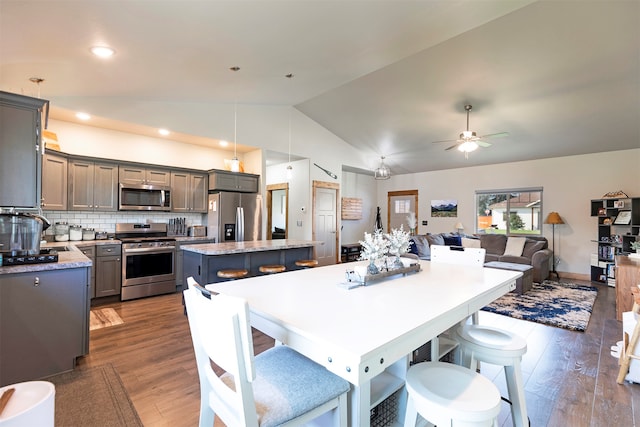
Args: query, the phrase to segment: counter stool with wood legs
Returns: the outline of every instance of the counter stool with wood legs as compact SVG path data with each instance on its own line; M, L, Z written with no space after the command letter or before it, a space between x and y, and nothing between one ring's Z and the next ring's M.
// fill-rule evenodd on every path
M228 279L233 280L243 278L247 276L248 274L248 270L244 269L227 269L223 270L218 270L216 275L220 278Z
M497 426L497 418L500 412L501 401L500 394L496 386L487 378L467 368L449 363L439 362L422 362L411 366L406 374L406 389L408 393L404 425L406 427L415 427L418 413L430 423L439 426L451 426L480 427Z
M312 268L318 265L318 261L315 259L307 259L303 260L297 260L294 265L304 268Z
M529 427L521 367L521 360L527 349L527 344L525 339L508 331L489 326L466 324L455 329L454 339L459 343L458 350L459 354L458 361L466 368L477 367L477 361L504 367L506 381L511 407L513 425L517 427Z
M272 265L261 265L258 270L262 273L270 274L283 272L287 269L284 265L274 264Z

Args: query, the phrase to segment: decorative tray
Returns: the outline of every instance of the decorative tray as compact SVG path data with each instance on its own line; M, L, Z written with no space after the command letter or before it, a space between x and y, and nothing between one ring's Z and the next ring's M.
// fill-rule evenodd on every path
M411 273L416 273L421 270L419 262L415 264L412 264L406 267L384 270L376 274L369 274L362 276L353 270L347 270L345 274L346 276L347 282L341 283L339 285L348 289L354 288L360 286L366 286L374 282L391 276L400 275L400 274L404 276Z

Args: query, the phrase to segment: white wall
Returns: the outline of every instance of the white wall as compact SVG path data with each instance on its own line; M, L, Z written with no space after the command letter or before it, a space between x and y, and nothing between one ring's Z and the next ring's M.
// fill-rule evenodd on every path
M312 236L312 229L310 207L311 200L310 191L311 186L309 166L309 159L305 159L291 162L292 170L292 178L287 181L286 174L286 169L287 163L270 166L266 169L265 185L277 184L287 182L289 186L289 193L288 208L289 214L287 227L289 239L295 239L310 240ZM302 211L302 207L305 207L305 212Z
M395 176L386 181L378 181L377 200L383 211L383 223L387 214L387 191L419 189L419 203L418 234L455 231L454 226L457 221L462 222L467 233L473 233L475 221L475 190L505 189L529 187L543 187L543 219L551 211L557 211L565 221L565 225L556 226L555 254L561 258L557 271L588 275L590 271L590 254L596 251L596 244L591 241L597 238L597 219L590 216L590 200L600 198L607 192L621 190L631 197L640 197L640 149L511 163ZM430 218L430 201L434 199L456 199L458 203L458 218ZM552 231L551 225L543 225L543 235L548 239L551 247ZM428 226L421 226L423 220L428 220Z
M377 182L372 175L361 174L350 172L342 172L342 188L341 197L350 197L362 199L362 219L358 220L342 220L341 239L341 243L356 243L364 238L364 232L372 233L374 230L377 201L376 195ZM385 199L384 203L385 207L387 203Z

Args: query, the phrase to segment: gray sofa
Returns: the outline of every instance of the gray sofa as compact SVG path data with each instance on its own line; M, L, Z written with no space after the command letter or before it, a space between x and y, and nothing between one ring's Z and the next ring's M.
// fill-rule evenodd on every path
M465 246L472 240L479 240L481 248L486 250L485 262L496 261L532 265L533 269L533 282L540 283L549 277L552 252L548 247L548 242L546 238L539 236L527 236L521 256L504 255L508 237L500 234L459 235L455 233L437 233L439 234L416 235L412 237L413 244L410 249L412 253L416 254L420 259L430 260L430 248L432 244L440 245Z

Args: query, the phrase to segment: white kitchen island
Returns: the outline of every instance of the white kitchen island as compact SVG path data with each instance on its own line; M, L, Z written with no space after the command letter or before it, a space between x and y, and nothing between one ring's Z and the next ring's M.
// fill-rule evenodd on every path
M245 298L248 302L253 326L282 343L290 346L353 384L350 394L349 414L351 426L369 426L370 409L404 386L404 374L408 368L410 355L414 350L502 295L515 288L515 281L522 273L512 271L444 264L432 264L427 261L420 261L422 271L404 276L393 276L366 286L347 290L338 284L345 281L345 270L364 263L349 263L288 272L270 276L255 277L233 282L209 284L207 288L212 291ZM399 402L399 417L403 418L406 396L402 393Z

